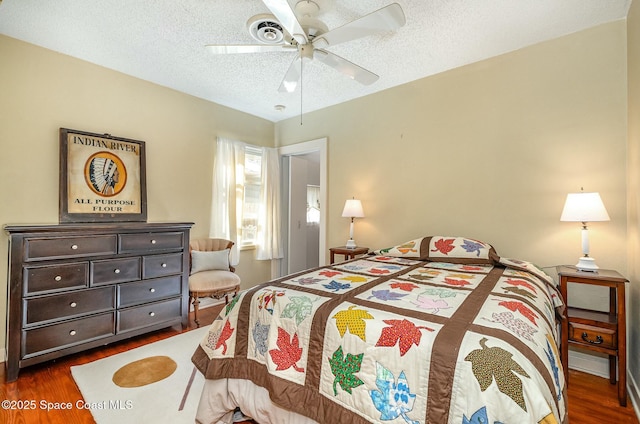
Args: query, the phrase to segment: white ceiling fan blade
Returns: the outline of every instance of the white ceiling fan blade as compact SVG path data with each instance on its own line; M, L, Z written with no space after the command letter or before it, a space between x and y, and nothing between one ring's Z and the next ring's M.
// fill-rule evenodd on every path
M312 42L316 48L322 48L342 43L371 35L392 31L401 27L406 23L405 15L401 7L397 2L392 4L378 10L353 21L319 36Z
M218 54L230 54L253 53L258 53L280 51L295 51L296 47L285 44L279 45L275 45L256 44L252 45L206 45L206 47L211 53Z
M308 40L304 30L301 26L287 0L263 0L263 2L284 28L299 44L306 44Z
M365 85L370 85L378 80L379 76L333 53L323 50L316 49L314 52L314 58L355 80Z
M287 92L291 93L295 90L301 77L302 67L302 57L298 54L293 61L289 67L278 90L278 91L283 92Z

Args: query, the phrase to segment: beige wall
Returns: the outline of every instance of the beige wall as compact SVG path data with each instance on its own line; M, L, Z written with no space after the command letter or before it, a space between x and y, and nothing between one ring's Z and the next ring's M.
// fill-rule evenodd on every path
M625 271L626 209L625 175L626 135L626 22L619 21L524 49L303 116L303 126L297 118L276 123L276 144L285 145L325 136L329 138L328 246L341 245L348 233L348 220L340 217L344 201L352 196L362 199L366 217L356 222L357 243L376 249L428 234L463 235L492 243L503 256L527 259L544 266L576 262L580 254L580 225L558 221L566 194L581 189L600 192L611 217L611 222L591 224L592 254L602 266Z
M628 278L630 278L628 303L629 341L628 345L629 369L631 376L628 383L634 387L631 393L635 395L634 401L636 405L640 404L638 396L638 384L640 384L640 365L637 360L640 356L640 286L640 235L640 74L640 2L633 1L627 18L628 80L628 182L627 194L628 198Z
M259 145L273 145L274 123L84 62L0 35L0 141L2 148L0 155L0 185L1 189L0 224L58 223L58 164L59 152L58 129L64 127L146 141L147 171L148 221L193 221L192 237L205 237L209 235L209 220L215 139L217 134L240 139ZM244 285L252 285L269 277L269 262L252 263L253 251L243 252L238 270ZM0 237L0 269L0 275L7 275L7 236L2 230ZM6 301L4 294L0 298L0 328L5 328ZM6 293L6 277L0 279L0 293ZM4 332L0 332L0 346L4 346Z

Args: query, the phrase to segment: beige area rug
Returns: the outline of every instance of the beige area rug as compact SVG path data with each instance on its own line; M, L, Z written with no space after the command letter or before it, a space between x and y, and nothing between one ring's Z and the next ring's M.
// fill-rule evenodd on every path
M194 423L196 411L204 381L202 374L196 370L191 361L191 357L197 346L206 333L208 326L200 328L134 349L83 365L71 367L71 372L97 424L114 424L169 423L173 424Z

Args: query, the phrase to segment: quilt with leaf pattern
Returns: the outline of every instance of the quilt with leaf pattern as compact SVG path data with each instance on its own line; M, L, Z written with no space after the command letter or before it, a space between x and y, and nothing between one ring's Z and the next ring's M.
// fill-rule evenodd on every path
M557 318L564 305L552 279L530 262L501 258L491 245L462 237L426 236L360 258L291 275L256 286L237 295L221 312L193 355L193 362L207 379L246 379L268 390L272 403L322 423L431 423L480 424L567 423L566 389L560 360Z

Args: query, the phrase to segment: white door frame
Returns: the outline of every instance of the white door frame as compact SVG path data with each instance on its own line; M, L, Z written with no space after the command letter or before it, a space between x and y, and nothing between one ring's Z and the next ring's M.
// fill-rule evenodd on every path
M280 157L285 156L291 156L302 155L316 152L320 154L320 203L319 244L319 265L322 266L326 264L326 245L327 225L326 221L327 205L327 157L327 145L328 139L325 137L291 145L279 147L278 152ZM285 266L289 259L285 257L286 261L282 261ZM288 240L283 241L288 244ZM287 245L287 252L289 247Z

